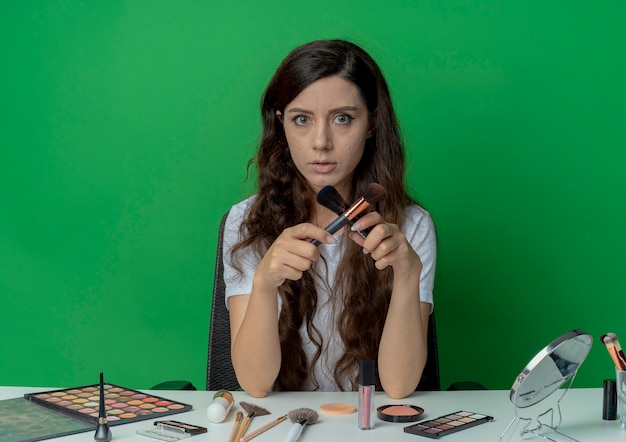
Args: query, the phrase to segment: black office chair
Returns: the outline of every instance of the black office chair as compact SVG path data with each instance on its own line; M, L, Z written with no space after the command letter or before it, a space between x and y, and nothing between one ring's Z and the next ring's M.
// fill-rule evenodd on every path
M208 357L206 377L206 387L207 391L226 390L241 390L237 380L231 360L231 338L229 316L225 303L225 284L223 274L224 270L223 259L223 238L226 220L229 212L225 212L222 218L219 227L215 269L208 347Z
M219 228L215 270L209 338L206 386L208 391L225 390L236 390L240 389L231 361L231 341L229 315L225 305L225 285L223 277L223 250L222 246L225 223L228 212L222 216ZM430 317L428 331L428 357L422 378L416 390L422 391L440 391L440 379L438 359L438 351L434 312Z

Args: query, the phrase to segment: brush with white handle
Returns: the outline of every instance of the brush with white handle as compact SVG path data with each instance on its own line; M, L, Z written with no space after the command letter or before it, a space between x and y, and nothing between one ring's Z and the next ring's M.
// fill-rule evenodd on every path
M293 424L289 431L285 442L294 442L298 439L306 425L311 425L317 423L318 419L318 414L314 410L307 408L299 408L289 412L288 417Z

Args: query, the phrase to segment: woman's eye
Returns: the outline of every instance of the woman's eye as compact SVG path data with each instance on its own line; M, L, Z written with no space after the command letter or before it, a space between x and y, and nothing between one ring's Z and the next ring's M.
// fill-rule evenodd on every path
M335 117L335 122L340 125L346 125L350 123L352 121L353 117L349 115L345 114L340 114Z
M297 126L302 126L306 125L310 121L308 117L304 115L297 115L299 116L295 116L293 120Z

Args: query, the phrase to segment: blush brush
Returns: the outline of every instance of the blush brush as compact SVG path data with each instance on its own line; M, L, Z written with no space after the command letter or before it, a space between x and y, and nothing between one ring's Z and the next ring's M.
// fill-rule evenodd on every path
M293 424L288 433L285 442L295 442L300 436L306 425L311 425L317 423L318 419L318 415L317 412L309 408L299 408L289 412L288 417Z
M318 203L328 208L339 215L335 220L328 225L325 230L332 235L347 224L353 225L356 220L361 216L365 210L375 203L386 199L386 192L383 186L377 183L371 183L364 195L357 199L352 205L348 206L336 189L332 186L326 186L319 191L317 198ZM357 231L364 239L370 231L369 230ZM310 241L317 246L321 243L316 240Z

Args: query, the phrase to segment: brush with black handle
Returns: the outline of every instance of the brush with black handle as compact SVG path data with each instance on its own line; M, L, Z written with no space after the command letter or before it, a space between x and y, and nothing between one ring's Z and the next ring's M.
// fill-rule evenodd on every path
M362 215L365 210L375 203L386 199L386 190L379 184L375 183L371 183L364 195L355 201L352 205L348 206L340 195L333 186L326 186L320 190L317 196L318 203L325 206L339 215L336 219L324 229L331 234L335 233L347 224L353 225L356 220ZM369 228L362 231L357 231L364 239L369 232ZM310 241L317 246L321 243L317 240Z

